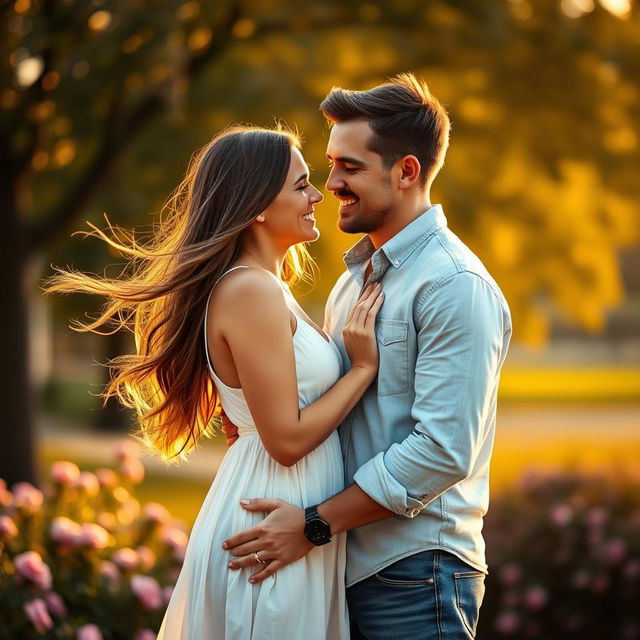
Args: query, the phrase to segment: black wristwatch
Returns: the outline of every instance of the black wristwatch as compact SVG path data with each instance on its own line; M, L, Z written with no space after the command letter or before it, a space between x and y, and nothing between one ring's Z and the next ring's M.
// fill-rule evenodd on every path
M318 515L317 505L305 508L305 521L304 534L308 540L318 547L331 542L331 532L330 525Z

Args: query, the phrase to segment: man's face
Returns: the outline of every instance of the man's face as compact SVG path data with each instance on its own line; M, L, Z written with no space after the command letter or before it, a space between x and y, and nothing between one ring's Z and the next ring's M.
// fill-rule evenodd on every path
M332 168L325 186L340 200L338 227L346 233L367 233L375 231L385 222L385 218L392 212L397 194L392 185L390 170L384 167L381 155L367 149L367 142L373 134L367 121L359 120L336 124L332 127L326 153Z

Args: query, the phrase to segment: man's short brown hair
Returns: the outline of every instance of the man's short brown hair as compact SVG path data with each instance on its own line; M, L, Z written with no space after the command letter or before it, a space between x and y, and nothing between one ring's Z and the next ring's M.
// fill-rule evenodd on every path
M402 73L385 83L365 91L353 91L334 87L321 104L320 108L326 119L332 124L356 120L367 120L373 132L367 148L381 156L385 167L390 167L399 159L407 155L416 155L421 165L421 186L431 183L443 164L448 144L450 125L448 115L435 96L431 94L425 82L417 79L412 73Z

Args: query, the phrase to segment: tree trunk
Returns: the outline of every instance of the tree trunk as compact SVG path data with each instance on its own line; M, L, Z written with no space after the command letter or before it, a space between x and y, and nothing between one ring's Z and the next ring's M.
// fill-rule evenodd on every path
M33 419L29 369L28 324L26 281L27 261L24 234L16 201L15 185L8 171L0 171L0 298L3 307L0 337L0 352L2 359L0 370L0 438L0 476L10 485L18 481L37 481L34 459Z
M97 413L94 424L100 430L125 433L131 428L133 415L132 411L120 405L116 399L111 397L103 408ZM104 361L114 358L131 350L128 338L130 334L122 330L110 335L101 337L105 344L104 357ZM103 386L107 384L109 380L109 371L108 367L103 367Z

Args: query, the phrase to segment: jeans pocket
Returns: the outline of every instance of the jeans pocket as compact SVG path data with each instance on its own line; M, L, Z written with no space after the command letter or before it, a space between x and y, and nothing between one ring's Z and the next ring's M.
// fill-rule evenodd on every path
M480 608L484 596L485 588L485 574L479 571L466 571L453 574L455 588L456 604L460 617L471 637L475 638Z
M377 391L379 396L384 396L405 393L409 390L408 343L408 321L390 320L380 318L377 322L376 332L379 348L379 368L377 384Z
M389 586L404 588L418 587L434 584L434 579L430 576L426 576L423 564L417 556L409 556L398 561L382 569L374 575L377 580Z

